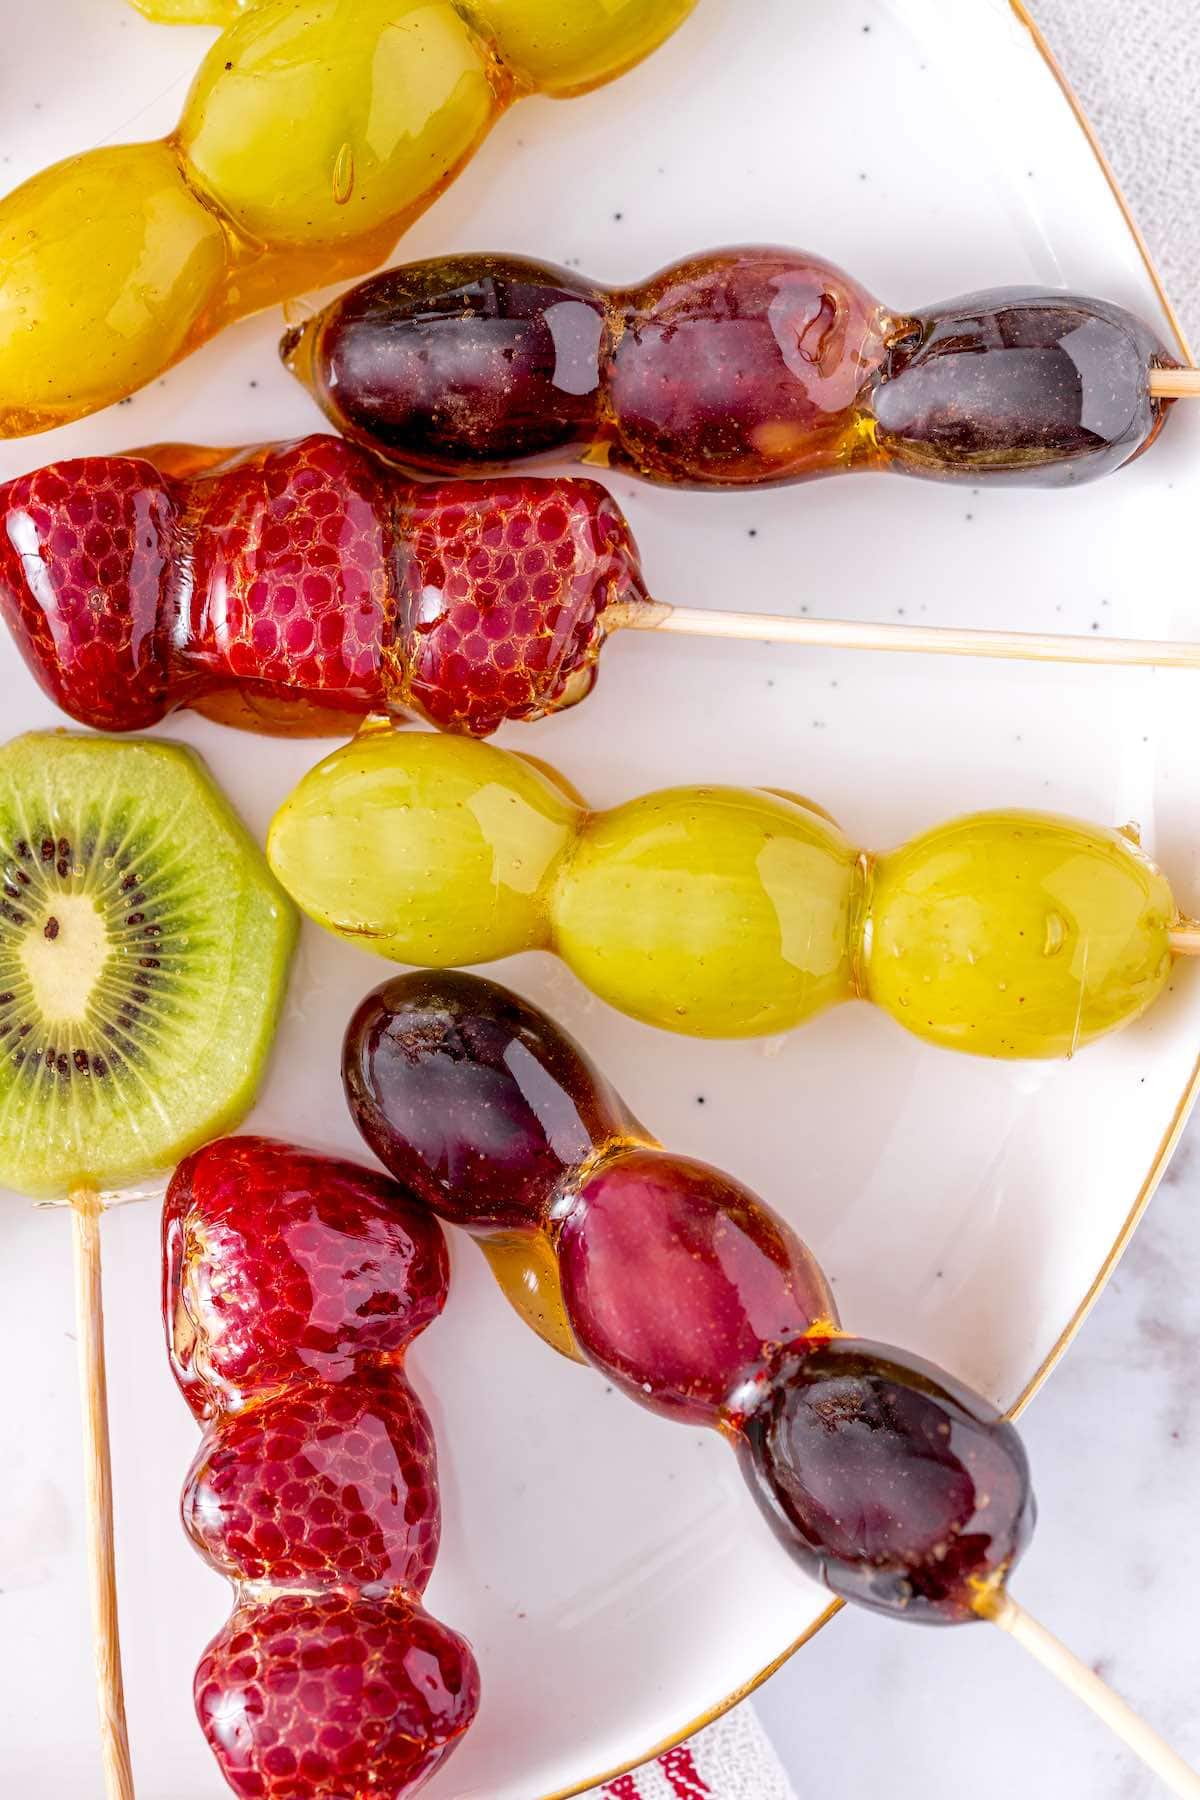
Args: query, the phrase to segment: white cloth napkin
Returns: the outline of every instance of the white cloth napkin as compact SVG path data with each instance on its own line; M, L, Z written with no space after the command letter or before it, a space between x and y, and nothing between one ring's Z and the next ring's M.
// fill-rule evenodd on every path
M751 1706L745 1703L690 1741L631 1774L622 1777L587 1796L587 1800L796 1800L795 1793Z

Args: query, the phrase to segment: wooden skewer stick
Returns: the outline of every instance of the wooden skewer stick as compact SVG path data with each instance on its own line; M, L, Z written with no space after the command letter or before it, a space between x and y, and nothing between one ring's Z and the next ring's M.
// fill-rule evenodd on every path
M1200 956L1200 922L1184 920L1171 930L1169 935L1171 952L1177 956Z
M1191 1767L1138 1715L1082 1661L1001 1589L983 1596L977 1606L980 1613L1011 1636L1107 1725L1163 1783L1167 1790L1185 1800L1200 1800L1200 1772Z
M1200 369L1190 368L1152 368L1149 377L1149 393L1157 398L1200 398Z
M109 1435L101 1267L100 1198L93 1186L81 1185L71 1190L79 1380L81 1388L89 1571L102 1762L107 1800L135 1800L127 1728L119 1635L114 1546L112 1474Z
M1041 662L1194 668L1200 667L1200 643L1015 632L849 621L674 606L660 601L610 607L603 617L607 627L830 648L1008 659Z

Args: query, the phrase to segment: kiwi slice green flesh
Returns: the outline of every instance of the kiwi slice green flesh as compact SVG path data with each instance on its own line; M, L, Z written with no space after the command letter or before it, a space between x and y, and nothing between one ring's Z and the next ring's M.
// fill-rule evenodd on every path
M164 1170L199 1144L236 1124L253 1100L271 1044L295 934L295 915L259 850L193 753L177 744L53 732L28 734L0 748L0 1185L36 1197L57 1197L85 1182L107 1191Z

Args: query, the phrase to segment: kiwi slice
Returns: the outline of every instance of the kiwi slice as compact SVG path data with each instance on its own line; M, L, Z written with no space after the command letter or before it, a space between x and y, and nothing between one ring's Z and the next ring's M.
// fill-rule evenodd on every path
M0 1184L34 1197L58 1196L84 1181L106 1190L163 1170L200 1143L232 1126L250 1106L271 1044L295 934L295 915L257 848L195 755L177 744L53 732L23 735L0 749Z

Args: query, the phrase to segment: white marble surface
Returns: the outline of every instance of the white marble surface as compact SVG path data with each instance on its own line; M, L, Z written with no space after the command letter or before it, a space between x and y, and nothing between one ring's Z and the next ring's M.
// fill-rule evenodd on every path
M1200 1706L1196 1620L1200 1602L1200 1558L1195 1554L1200 1472L1200 1115L1193 1122L1133 1244L1070 1354L1025 1419L1041 1508L1041 1525L1013 1589L1021 1600L1104 1674L1194 1762L1200 1763ZM998 1632L903 1631L886 1621L849 1611L762 1692L759 1710L790 1771L801 1800L824 1793L862 1800L1009 1800L1014 1792L1054 1800L1138 1800L1161 1792L1094 1722ZM1195 343L1200 337L1200 143L1195 96L1200 86L1200 11L1195 0L1034 0L1033 7L1094 118Z

